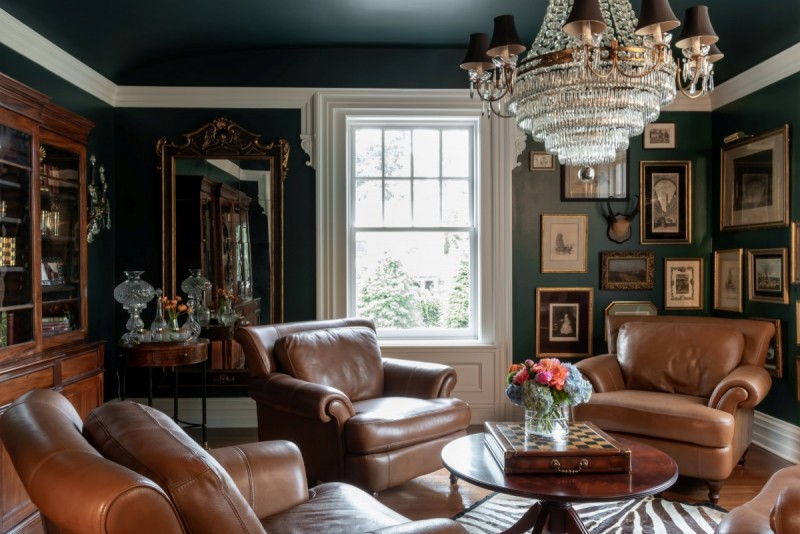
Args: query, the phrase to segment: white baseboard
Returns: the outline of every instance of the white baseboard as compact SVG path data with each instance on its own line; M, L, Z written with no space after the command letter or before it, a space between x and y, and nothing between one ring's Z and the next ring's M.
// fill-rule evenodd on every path
M800 463L800 427L760 412L756 411L755 415L753 437L752 442L770 452L782 458L795 464Z

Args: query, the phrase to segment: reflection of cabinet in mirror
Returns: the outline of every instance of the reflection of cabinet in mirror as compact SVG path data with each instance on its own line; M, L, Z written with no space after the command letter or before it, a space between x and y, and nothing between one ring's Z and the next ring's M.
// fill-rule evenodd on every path
M203 176L176 175L176 265L179 273L188 273L189 269L200 267L202 273L212 284L211 294L207 294L205 304L212 309L219 310L218 288L224 288L236 297L234 308L250 325L260 324L260 298L253 298L251 256L251 245L249 237L249 213L251 198L244 192L228 185L215 182ZM241 347L231 339L211 340L210 369L217 370L244 369L245 362Z

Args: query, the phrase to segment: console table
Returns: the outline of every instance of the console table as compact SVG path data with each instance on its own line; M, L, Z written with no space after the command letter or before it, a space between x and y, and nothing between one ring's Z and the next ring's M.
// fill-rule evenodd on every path
M203 446L207 448L207 393L206 376L209 339L200 338L191 343L179 342L160 342L142 343L134 346L118 345L118 354L123 360L122 372L123 370L121 398L126 399L126 389L125 368L130 367L143 367L148 369L148 405L153 406L153 382L152 369L160 367L174 367L174 374L173 419L178 423L191 427L201 426ZM202 415L202 423L193 423L185 421L179 419L178 399L179 395L179 367L201 363L202 367L201 407Z

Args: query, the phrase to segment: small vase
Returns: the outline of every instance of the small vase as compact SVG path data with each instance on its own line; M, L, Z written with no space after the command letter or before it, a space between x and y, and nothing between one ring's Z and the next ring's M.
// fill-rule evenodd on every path
M546 412L541 412L525 409L525 432L526 438L553 441L563 441L567 439L569 432L569 419L568 410L565 405L556 405Z
M237 312L232 308L232 304L231 300L224 299L220 301L220 308L218 312L218 319L219 323L226 326L230 326L234 324L239 317Z
M173 317L168 322L168 337L169 341L186 341L190 337L192 333L190 329L185 326L180 326L178 317Z

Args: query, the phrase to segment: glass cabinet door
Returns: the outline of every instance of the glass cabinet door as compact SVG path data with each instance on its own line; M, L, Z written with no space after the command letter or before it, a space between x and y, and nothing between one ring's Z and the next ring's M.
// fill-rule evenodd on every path
M80 155L58 147L43 144L40 149L40 211L39 230L41 241L41 263L40 267L42 289L42 336L46 338L81 328L81 295L80 291L81 261L81 222L80 218L81 196Z
M34 312L31 265L31 233L30 189L32 170L33 147L31 134L0 124L0 348L33 341Z

